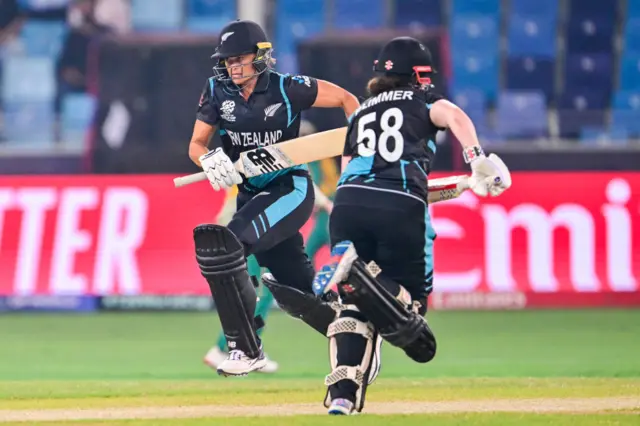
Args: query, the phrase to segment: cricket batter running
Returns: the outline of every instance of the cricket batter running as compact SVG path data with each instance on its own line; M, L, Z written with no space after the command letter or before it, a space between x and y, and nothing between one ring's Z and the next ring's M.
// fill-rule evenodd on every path
M350 414L363 408L366 388L372 374L380 368L379 349L381 338L404 351L413 361L428 363L436 354L436 340L425 319L428 298L433 286L433 243L436 236L431 224L427 203L427 180L436 151L436 133L449 128L463 146L464 159L472 169L471 188L479 196L499 195L512 185L509 171L496 155L484 156L473 123L461 109L431 90L432 58L427 48L416 39L401 36L383 46L373 69L380 74L368 83L369 98L365 100L350 119L343 158L348 163L343 169L330 218L330 230L332 246L332 263L324 267L314 280L314 292L321 294L337 290L344 309L328 329L332 370L325 380L328 390L325 402L330 414Z
M340 107L349 117L359 105L357 98L338 86L306 76L287 76L272 71L272 46L261 27L253 21L238 20L230 23L221 30L220 42L213 57L217 62L213 76L206 82L200 101L193 133L189 147L189 157L203 169L215 191L238 185L237 211L227 226L208 224L195 227L194 234L197 262L210 287L229 349L228 357L217 368L218 373L224 375L243 375L266 366L266 360L257 330L262 327L262 318L254 316L256 305L256 289L247 269L246 256L254 255L260 266L268 268L280 287L316 299L312 292L314 269L305 253L300 229L310 217L314 202L314 193L307 166L298 166L246 179L236 171L233 164L239 157L240 152L298 137L301 112L312 107ZM223 146L209 152L208 143L216 129L220 133ZM289 306L289 300L277 300L281 293L270 288L277 302ZM294 304L290 308L305 312L311 307ZM335 315L334 310L323 310L326 315Z

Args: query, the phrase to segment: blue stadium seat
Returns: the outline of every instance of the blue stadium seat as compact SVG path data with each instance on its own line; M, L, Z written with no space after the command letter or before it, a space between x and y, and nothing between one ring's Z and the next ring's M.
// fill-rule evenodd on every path
M63 8L69 5L73 0L56 0L52 1L34 0L18 0L17 3L21 9L31 11L44 11L54 9Z
M619 91L614 94L612 106L613 109L632 111L637 111L640 115L640 91L636 92Z
M485 94L481 90L475 89L468 89L466 90L460 90L453 93L451 98L454 103L465 111L470 110L483 110L487 108L487 100Z
M295 55L297 43L301 40L323 32L325 28L325 19L326 13L324 0L279 0L276 4L276 10L275 35L274 40L275 56L279 58L282 54L291 55Z
M627 143L630 135L626 129L614 128L608 131L602 127L586 127L582 129L579 140L582 145L618 145Z
M132 24L134 31L145 32L169 32L178 31L182 28L183 20L183 4L182 0L132 0L131 7L131 14Z
M596 91L611 91L613 80L613 56L610 54L595 54L585 55L575 54L573 55L567 55L564 69L565 87L569 90L573 90L579 88L589 88Z
M630 55L623 55L620 64L620 82L619 89L623 91L640 91L640 54L634 54Z
M489 102L494 101L498 89L499 67L499 59L498 55L491 56L482 51L477 53L469 52L455 52L452 59L453 67L453 81L451 87L452 92L458 92L464 90L475 89L483 92Z
M613 39L615 27L615 22L607 19L585 18L570 18L566 29L567 53L609 53L613 52Z
M498 52L499 44L499 32L498 21L491 17L479 16L477 17L454 17L450 25L450 43L452 51L475 51L482 50L491 55Z
M511 0L510 5L510 16L530 17L534 17L547 19L549 21L557 22L559 11L559 4L558 0Z
M529 57L519 57L517 58L508 58L506 68L506 82L505 87L510 90L528 91L535 90L540 91L544 94L548 103L553 97L554 92L555 72L555 63L552 59Z
M276 3L276 17L279 18L283 16L290 18L295 17L299 19L308 18L306 19L315 18L324 20L326 3L326 0L278 0Z
M507 138L528 138L543 137L548 134L548 119L545 99L543 94L539 92L511 92L507 91L500 94L498 99L496 112L497 124L497 130L500 135Z
M191 32L202 33L218 33L226 23L235 19L237 15L236 8L236 0L187 0L186 28Z
M461 90L454 93L451 98L454 103L465 111L474 123L478 134L486 133L488 131L487 122L487 102L485 94L481 90L473 89L469 89L467 90Z
M451 15L454 17L458 16L481 15L486 15L498 18L500 13L500 0L452 0L451 11Z
M568 12L570 17L595 18L608 19L612 21L616 20L619 2L618 0L610 0L606 1L600 0L570 0Z
M53 100L56 93L55 66L54 61L47 57L21 57L9 56L4 59L2 63L2 82L0 85L2 91L0 96L3 100L11 102L47 102Z
M507 37L508 35L509 46L508 51L509 56L535 56L540 57L555 58L556 54L556 38L557 34L556 23L543 18L531 17L524 18L520 17L512 17L509 21Z
M441 25L443 13L440 0L397 0L393 3L395 20L394 25L397 28L414 28L419 29L425 27L436 27Z
M560 96L558 102L558 110L572 110L576 111L591 110L604 110L609 107L610 93L607 91L600 91L589 88L571 91L572 90L565 90Z
M624 129L636 136L640 134L640 90L633 92L618 91L618 92L614 94L612 109L612 129L616 129L619 128Z
M621 110L614 109L612 112L612 118L611 129L622 129L635 137L640 137L640 120L638 119L639 115L638 111L625 110Z
M28 146L38 147L54 143L54 128L55 116L53 102L41 101L6 101L3 103L5 127L4 128L4 136L9 144L23 147Z
M294 17L280 16L277 21L274 42L275 57L278 58L280 54L296 54L296 47L299 41L323 32L325 28L324 20L320 19L310 19L306 17Z
M64 22L48 21L28 20L23 24L19 35L19 39L24 48L24 53L29 56L46 56L54 58L60 54L67 31L67 27Z
M626 23L623 34L624 46L624 52L627 54L640 54L640 17L636 18L629 18Z
M558 103L558 112L560 136L566 138L578 138L583 128L591 126L604 126L606 109L608 107L609 99L609 93L605 91L599 91L586 88L586 89L574 91L565 91L561 96Z
M385 27L385 5L383 0L334 0L333 27L337 29L347 30L352 29L376 29Z
M61 118L61 139L66 145L83 146L87 133L90 129L94 119L94 115L96 111L97 103L96 99L92 96L87 94L68 94L62 99Z
M640 0L627 0L627 11L626 16L629 18L640 18Z

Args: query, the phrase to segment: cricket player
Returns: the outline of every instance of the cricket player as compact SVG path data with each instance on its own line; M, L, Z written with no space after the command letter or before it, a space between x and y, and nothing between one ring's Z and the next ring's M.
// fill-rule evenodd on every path
M324 380L328 388L325 404L330 414L350 414L363 408L366 388L371 370L380 368L379 359L373 358L382 339L403 350L412 359L420 363L429 362L436 354L436 340L425 319L428 297L433 287L433 245L436 235L432 227L427 205L428 177L436 151L436 133L448 128L462 144L464 159L472 170L471 189L479 196L497 196L511 186L509 170L496 156L486 157L479 143L473 123L461 109L433 91L430 75L434 72L430 51L417 40L407 36L392 40L383 47L373 68L379 74L368 83L369 96L350 119L343 158L344 164L330 219L332 262L319 272L314 281L314 290L318 295L336 290L345 309L329 327L332 372Z
M217 367L218 373L225 376L242 375L264 368L267 363L257 330L263 327L262 318L254 316L256 305L255 280L251 279L247 269L246 256L254 255L260 265L268 269L281 287L314 297L311 288L314 276L314 269L304 250L303 239L299 231L312 214L314 200L313 186L306 166L298 166L250 178L242 177L232 165L241 152L299 137L300 112L313 107L340 107L348 117L360 104L355 96L334 84L306 76L292 76L279 74L272 70L272 46L259 24L246 20L237 20L226 25L221 32L219 45L213 57L217 62L213 77L208 79L202 93L189 149L189 157L204 170L214 190L224 190L238 184L237 211L227 226L204 224L193 229L197 262L210 287L229 349L228 357ZM222 146L209 152L208 143L215 130L221 134ZM288 301L278 301L278 294L274 293L275 300L288 305Z

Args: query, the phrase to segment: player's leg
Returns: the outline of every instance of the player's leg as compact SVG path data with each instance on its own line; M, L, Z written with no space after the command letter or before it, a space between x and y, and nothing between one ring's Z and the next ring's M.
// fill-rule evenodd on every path
M256 330L261 327L260 318L254 318L256 303L256 294L253 281L248 273L246 262L244 245L229 228L218 225L200 225L194 229L194 237L196 252L196 258L202 274L209 284L224 333L230 349L229 356L218 368L219 375L242 375L264 367L265 360Z
M346 240L334 246L334 264L323 268L323 273L318 274L314 283L316 292L337 283L342 302L348 306L354 306L360 320L368 320L385 339L394 345L402 348L417 362L427 362L435 355L435 338L421 316L422 309L418 312L414 311L410 294L400 283L407 282L416 295L423 294L418 290L425 287L425 221L424 206L420 201L401 196L397 199L383 200L381 196L370 197L371 191L349 190L349 197L351 202L358 197L359 203L336 206L331 218L331 234L334 241ZM344 380L329 386L329 393L332 401L328 411L333 414L348 414L354 400L356 410L363 409L364 395L353 395L353 382ZM343 365L351 366L356 361L365 360L366 350L354 343L347 344L345 336L342 340L335 339L338 354L345 351L351 359L347 361L341 359L337 361L338 369ZM388 265L395 262L391 275L393 279L382 270L382 274L372 260ZM360 227L365 230L364 234L374 236L375 243L363 241L355 231ZM381 205L396 206L394 210L375 208ZM409 271L403 274L405 267Z
M226 338L223 332L221 331L215 346L212 347L206 354L204 358L204 363L216 370L229 355ZM257 303L255 314L256 317L261 317L265 323L271 305L273 302L273 297L266 287L262 285L259 290L259 299ZM260 277L261 269L254 256L248 256L247 261L249 275L260 281ZM265 352L266 365L263 368L256 371L263 373L275 373L278 369L278 363L270 359ZM260 337L264 329L264 327L258 329L257 333Z
M382 341L373 326L355 305L343 303L338 317L330 326L327 334L329 338L331 371L324 380L328 390L324 402L330 414L349 414L354 411L361 411L364 405L367 386L375 380L381 365L380 351ZM365 257L375 256L375 242L361 220L362 209L356 207L337 205L332 212L330 220L330 231L332 240L340 242L345 241L355 242L361 249ZM331 263L318 274L314 283L317 286L327 274L332 264L337 265L350 243L333 245Z
M271 292L279 307L293 317L304 322L325 336L328 326L335 318L336 313L329 304L313 294L311 286L314 276L314 268L305 252L303 238L299 230L308 220L313 208L313 193L311 181L307 177L302 180L296 176L293 181L299 193L297 201L289 194L290 201L277 205L268 199L278 191L269 189L270 195L256 197L251 201L254 206L261 202L264 213L260 212L259 221L260 240L250 247L261 266L269 269L270 273L263 276L263 283ZM278 199L285 199L286 194ZM278 214L273 213L277 210Z
M402 348L408 356L417 362L429 362L435 355L436 345L435 338L423 317L426 311L428 294L431 290L432 278L432 248L435 235L431 226L426 205L420 201L406 197L391 195L396 200L386 200L385 204L395 206L395 210L373 210L362 207L370 212L363 221L375 235L377 242L376 254L372 263L366 256L360 256L357 248L352 243L345 251L334 274L328 281L337 282L339 293L344 303L354 304L374 325L384 339L393 345ZM379 196L378 202L383 203Z
M299 230L307 221L312 213L314 198L312 184L308 176L290 175L281 178L271 184L261 193L245 202L229 224L229 228L240 237L247 255L254 254L260 265L269 269L279 282L279 288L274 291L274 287L269 287L279 305L283 306L279 298L285 297L285 304L292 301L298 303L297 292L291 300L288 296L292 293L288 289L298 289L298 293L305 293L314 297L311 288L314 273L314 269L304 251L303 242ZM242 203L244 195L241 194L239 199ZM282 288L286 291L278 291Z
M242 249L244 274L249 277L244 256L248 256L262 250L267 250L297 232L311 215L314 199L312 185L308 176L288 175L277 179L259 194L239 193L238 198L238 209L225 229ZM217 367L220 374L232 375L244 374L256 370L255 366L257 362L262 369L266 363L259 337L255 331L263 326L261 317L254 318L257 296L253 285L243 290L243 299L237 303L241 306L228 305L216 299L217 295L223 293L212 285L212 290L225 336L231 350L228 357ZM237 327L233 326L232 321L238 323L243 311L252 313L247 321L251 326L244 326L243 335L250 335L249 328L254 332L250 339L260 350L246 344L236 348L235 338L237 334ZM207 247L202 247L203 252L207 253ZM222 257L227 262L227 257ZM252 279L247 281L253 283Z

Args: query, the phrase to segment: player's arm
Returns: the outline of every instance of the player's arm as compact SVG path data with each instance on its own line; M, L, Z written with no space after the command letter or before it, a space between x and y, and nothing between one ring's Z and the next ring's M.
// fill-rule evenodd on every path
M449 128L462 146L465 162L469 164L473 172L469 183L471 188L477 195L484 196L490 193L495 197L511 186L511 178L509 170L499 157L494 154L486 157L480 145L474 124L467 114L456 105L444 99L440 99L432 103L428 113L432 123L439 128Z
M216 127L199 120L196 120L194 127L192 136L189 145L189 157L197 166L201 167L199 158L209 152L208 146L210 139L214 133Z
M464 148L475 147L480 145L474 124L467 114L461 108L447 100L441 99L433 103L429 112L431 120L434 124L440 128L449 128Z
M196 120L189 146L189 158L201 168L200 157L209 152L208 146L211 138L216 130L216 126L220 120L218 110L215 102L213 90L214 88L214 81L208 80L205 84L202 91L199 102L196 116Z
M216 191L229 188L236 184L242 183L242 178L235 168L233 163L226 153L220 147L213 151L209 151L208 147L210 139L213 135L220 120L219 113L215 100L214 93L214 80L208 80L201 95L197 113L196 120L189 146L189 157L194 163L203 169L212 186Z
M334 84L324 80L317 80L318 88L318 92L313 107L328 108L342 108L346 117L350 117L353 113L360 105L357 97L348 91Z
M286 86L286 91L295 112L303 111L312 107L329 108L342 108L348 118L359 106L359 101L354 95L342 88L332 83L306 76L294 76L292 77L287 77Z

